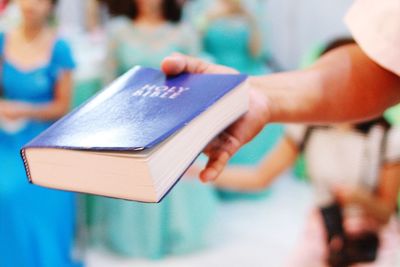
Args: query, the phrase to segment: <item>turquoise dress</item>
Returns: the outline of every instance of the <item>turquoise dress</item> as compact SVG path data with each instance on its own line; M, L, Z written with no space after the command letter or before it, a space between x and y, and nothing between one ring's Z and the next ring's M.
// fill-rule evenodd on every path
M206 28L203 39L203 45L205 52L211 55L218 64L229 66L236 69L242 73L253 75L258 75L272 72L266 65L266 57L263 53L256 57L250 54L250 46L251 34L247 20L240 16L230 16L216 19L209 23Z
M21 147L48 127L52 123L32 120L27 122L17 131L12 133L0 127L0 267L68 267L79 266L71 259L71 251L74 239L75 205L74 194L42 188L28 183L19 151ZM63 41L59 39L55 42L50 62L46 65L39 68L25 71L20 69L4 58L4 52L5 35L0 32L0 55L3 59L2 66L2 80L0 81L3 86L2 98L9 100L20 101L38 104L45 103L52 100L54 96L54 88L60 71L64 69L72 69L74 65L68 45Z
M271 71L264 62L266 57L262 55L255 57L250 54L250 49L249 45L251 37L247 20L240 16L230 16L216 19L210 22L206 28L204 35L203 44L206 53L210 54L214 59L216 63L228 66L236 69L243 73L251 75L260 75L270 73ZM283 129L282 125L276 124L266 126L264 130L254 139L250 143L245 146L231 159L230 164L235 165L255 166L261 161L267 152L273 148L283 134ZM220 190L219 194L223 200L248 199L256 199L268 195L269 190L259 193L242 193L232 192L225 190Z
M194 178L190 180L181 180L160 204L148 204L98 197L88 197L88 215L89 233L92 244L108 249L121 256L159 259L167 255L173 255L193 252L203 247L207 240L204 239L207 228L212 218L217 203L213 188L201 184ZM192 54L196 52L196 36L184 25L167 23L149 31L135 26L130 20L119 19L112 23L111 36L112 44L110 44L108 74L119 75L123 73L133 66L138 65L159 68L161 60L172 52L177 51Z

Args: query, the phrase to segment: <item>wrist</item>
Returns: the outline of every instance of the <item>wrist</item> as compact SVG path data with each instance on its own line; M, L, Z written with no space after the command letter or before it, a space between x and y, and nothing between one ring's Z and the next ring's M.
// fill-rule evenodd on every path
M251 103L253 107L255 107L260 120L264 125L274 120L273 111L275 108L270 96L267 92L261 85L261 79L265 79L265 77L262 78L257 76L252 76L248 78L249 89L251 91L249 92L251 101L253 101L256 103Z

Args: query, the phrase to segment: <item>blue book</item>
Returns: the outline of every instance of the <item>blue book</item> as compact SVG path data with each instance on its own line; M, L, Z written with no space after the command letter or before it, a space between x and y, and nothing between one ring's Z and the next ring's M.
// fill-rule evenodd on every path
M170 77L155 69L139 67L134 67L85 103L62 118L20 150L25 166L26 172L30 182L45 187L144 202L159 202L171 189L209 142L217 135L246 112L248 108L248 94L243 82L247 79L245 75L199 74L183 74Z

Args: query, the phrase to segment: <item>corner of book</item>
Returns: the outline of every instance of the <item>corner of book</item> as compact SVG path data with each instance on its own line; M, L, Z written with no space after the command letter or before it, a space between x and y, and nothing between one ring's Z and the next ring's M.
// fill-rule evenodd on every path
M29 167L28 162L26 156L26 149L24 146L20 151L21 158L22 158L25 170L29 183L33 183L31 176Z

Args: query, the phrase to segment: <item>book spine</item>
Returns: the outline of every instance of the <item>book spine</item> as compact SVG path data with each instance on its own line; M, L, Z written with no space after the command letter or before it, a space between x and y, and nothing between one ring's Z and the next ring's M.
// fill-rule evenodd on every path
M27 159L26 160L25 149L21 149L20 152L24 165L25 171L28 178L29 183L32 183L32 180L30 171Z

